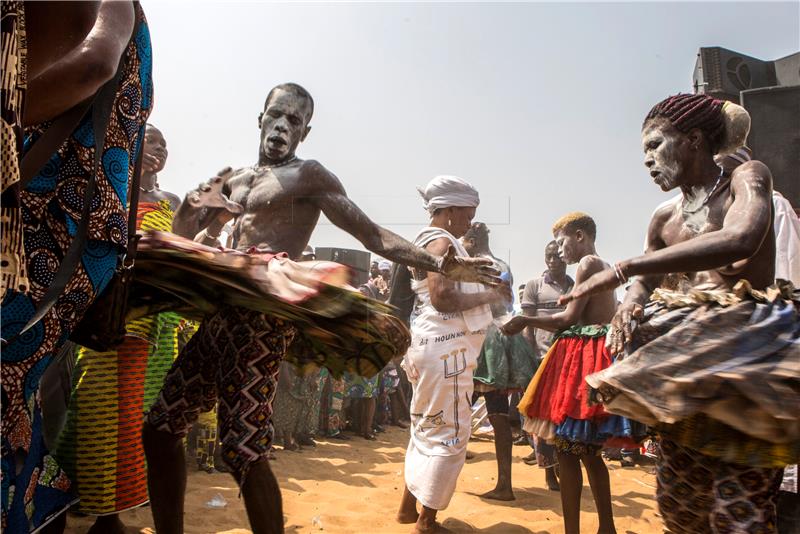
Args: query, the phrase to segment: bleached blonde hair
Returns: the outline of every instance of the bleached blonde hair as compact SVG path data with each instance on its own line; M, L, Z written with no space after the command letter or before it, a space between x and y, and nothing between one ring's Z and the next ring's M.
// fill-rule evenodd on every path
M552 232L554 236L560 231L567 233L573 233L578 230L582 230L586 234L593 240L596 238L596 224L592 217L583 212L575 211L567 214L558 219L552 227Z

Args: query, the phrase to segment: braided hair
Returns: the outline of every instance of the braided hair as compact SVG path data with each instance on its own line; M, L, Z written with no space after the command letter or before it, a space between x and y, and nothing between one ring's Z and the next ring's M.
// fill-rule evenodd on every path
M664 99L652 108L645 119L643 126L649 121L661 117L666 118L676 129L685 134L696 127L704 133L713 153L717 153L725 138L725 123L723 109L725 102L703 94L678 94Z

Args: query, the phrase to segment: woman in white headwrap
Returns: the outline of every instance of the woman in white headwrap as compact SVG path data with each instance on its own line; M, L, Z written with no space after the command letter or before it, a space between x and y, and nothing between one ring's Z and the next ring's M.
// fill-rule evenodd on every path
M411 321L412 344L402 364L414 389L410 409L412 422L410 439L405 460L405 488L398 516L400 523L416 523L415 532L446 532L435 520L437 511L446 508L454 492L458 476L466 459L466 450L471 428L471 399L473 388L473 373L485 334L485 329L493 319L489 304L511 301L511 291L507 284L487 291L482 284L452 282L438 273L412 270L412 287L416 296ZM458 255L467 255L459 240L469 228L479 202L478 192L463 179L452 176L437 176L423 189L419 189L431 218L430 225L419 232L413 243L435 254L443 254L452 246ZM417 500L423 507L417 512Z

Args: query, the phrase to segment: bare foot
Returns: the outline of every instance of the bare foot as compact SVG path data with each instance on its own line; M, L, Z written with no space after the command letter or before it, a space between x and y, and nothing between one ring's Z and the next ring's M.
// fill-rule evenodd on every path
M506 489L496 488L479 496L482 498L503 501L512 501L516 499L511 489Z
M546 471L546 480L547 486L550 491L560 491L560 487L558 479L555 472L555 468L547 468Z
M415 528L412 532L412 534L455 534L453 531L445 527L439 522L435 522L432 524L423 526L418 523L416 524Z
M87 534L125 534L126 530L125 526L118 515L111 515L107 516L102 516L98 517L92 527L88 530Z
M406 512L400 511L402 512L398 512L396 519L398 523L405 524L411 524L416 523L419 517L419 513L415 511L412 513Z

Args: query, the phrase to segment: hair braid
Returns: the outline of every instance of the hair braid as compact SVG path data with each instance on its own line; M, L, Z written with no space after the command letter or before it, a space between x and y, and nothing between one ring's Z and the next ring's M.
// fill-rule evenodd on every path
M683 133L688 133L691 129L698 128L704 133L713 153L717 152L725 136L725 123L722 110L724 102L703 94L679 94L664 99L653 107L648 114L644 122L645 123L658 117L663 117L670 121L674 127Z

